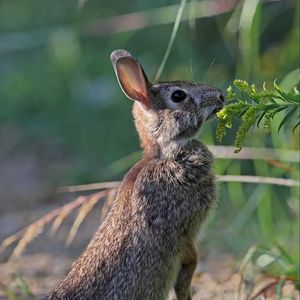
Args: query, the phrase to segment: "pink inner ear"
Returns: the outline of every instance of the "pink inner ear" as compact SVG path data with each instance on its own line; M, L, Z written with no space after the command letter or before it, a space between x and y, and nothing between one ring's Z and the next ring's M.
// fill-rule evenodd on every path
M146 108L150 108L150 104L148 92L148 87L147 80L138 62L136 62L133 58L129 57L125 57L117 61L117 66L118 78L120 82L122 88L126 95L131 99L136 100L142 103Z

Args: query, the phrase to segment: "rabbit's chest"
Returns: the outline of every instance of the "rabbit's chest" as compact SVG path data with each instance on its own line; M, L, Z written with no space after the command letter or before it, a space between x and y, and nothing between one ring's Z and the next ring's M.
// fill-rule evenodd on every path
M161 232L170 234L170 237L184 231L192 229L192 231L196 230L208 211L215 198L214 178L210 171L209 166L191 160L178 162L174 161L161 161L145 169L136 183L135 190L132 201L134 214L136 217L143 220L143 224L153 232Z

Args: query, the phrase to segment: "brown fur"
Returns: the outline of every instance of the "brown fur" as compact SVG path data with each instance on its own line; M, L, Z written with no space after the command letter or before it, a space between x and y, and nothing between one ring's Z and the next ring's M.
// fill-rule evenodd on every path
M146 86L147 91L143 91L143 96L148 93L147 108L141 102L135 102L133 111L136 125L144 152L144 156L126 175L119 190L111 210L106 219L95 234L85 251L74 263L70 272L46 299L91 299L160 300L167 299L170 289L174 288L178 300L191 299L190 288L191 279L197 262L197 254L194 245L194 240L200 225L215 202L215 193L214 176L211 170L213 158L205 145L190 138L207 118L207 109L212 110L212 106L221 108L220 91L210 86L184 82L169 82ZM189 92L189 99L174 108L175 104L169 102L169 89L175 86ZM131 90L126 89L125 81L122 77L124 92L130 96ZM115 67L117 57L112 58ZM130 55L124 51L121 55Z

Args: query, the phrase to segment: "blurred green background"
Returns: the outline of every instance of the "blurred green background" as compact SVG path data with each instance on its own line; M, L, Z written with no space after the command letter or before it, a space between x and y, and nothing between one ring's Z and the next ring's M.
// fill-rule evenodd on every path
M132 102L123 95L117 83L109 58L111 51L120 48L127 49L141 61L149 78L154 78L166 50L178 8L179 2L170 0L92 1L0 0L0 162L1 166L0 193L0 216L8 212L36 206L54 201L56 187L64 185L71 185L121 179L126 170L138 159L139 145L131 114ZM256 0L235 1L231 0L198 1L194 0L187 3L176 38L160 80L184 79L207 82L225 90L235 78L247 80L260 86L265 81L268 87L276 80L287 91L299 84L299 6L295 0L262 1ZM299 189L267 185L232 183L218 185L219 193L219 205L202 232L201 239L218 251L235 251L241 258L252 243L261 243L271 247L275 241L284 246L289 254L297 255L299 216ZM266 160L241 160L221 159L216 161L216 174L273 176L298 179L298 165L285 159L280 165ZM263 129L252 129L245 142L247 147L262 147L299 150L299 130L293 133L288 126L278 134L276 129L267 135ZM216 120L205 126L199 137L207 144L215 144L215 134ZM223 145L233 145L234 135L229 132L224 139Z

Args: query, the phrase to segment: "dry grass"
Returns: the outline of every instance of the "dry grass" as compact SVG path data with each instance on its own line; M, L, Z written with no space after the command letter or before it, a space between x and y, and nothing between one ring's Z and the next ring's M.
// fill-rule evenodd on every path
M45 226L53 222L51 230L52 235L59 227L62 223L74 210L78 208L78 213L66 242L69 245L73 240L77 232L80 225L91 210L98 201L106 197L110 192L110 188L93 194L88 196L80 196L70 203L58 208L56 208L18 232L10 236L3 241L0 246L0 253L2 252L11 245L16 242L18 242L14 249L9 259L14 259L19 256L23 252L30 242L32 242L45 228Z

